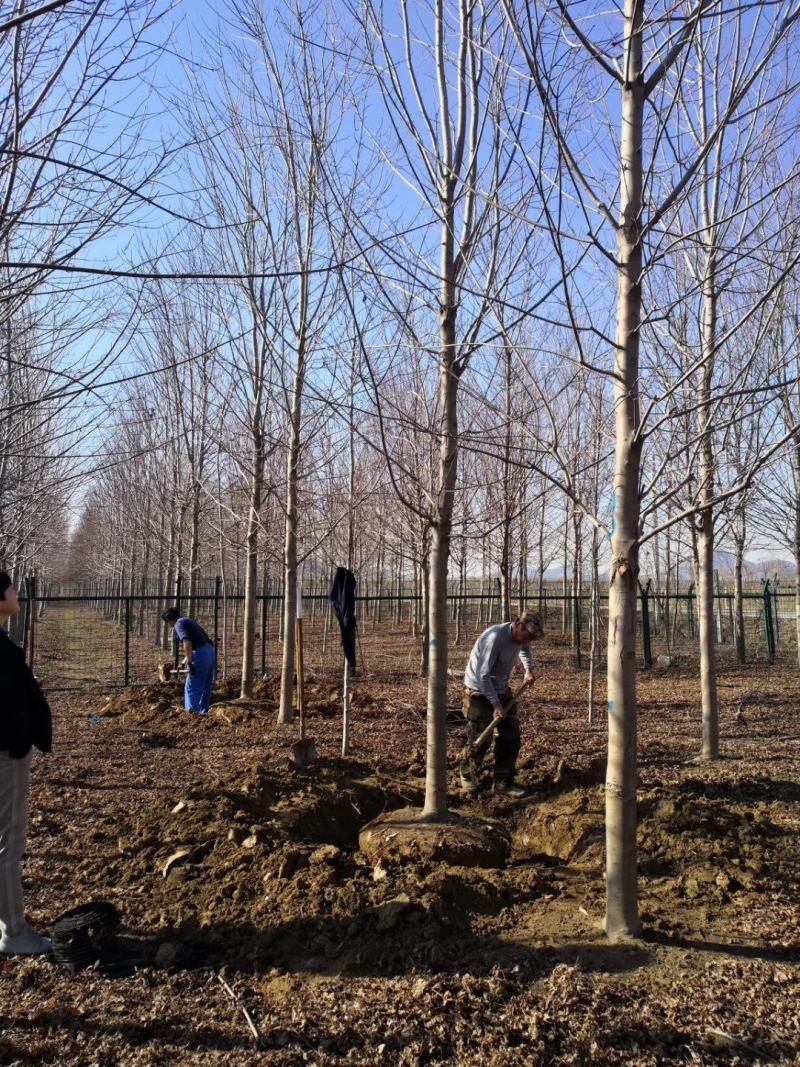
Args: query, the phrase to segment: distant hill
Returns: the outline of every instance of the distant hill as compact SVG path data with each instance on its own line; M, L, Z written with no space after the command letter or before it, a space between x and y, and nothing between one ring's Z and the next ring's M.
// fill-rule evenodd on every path
M776 574L781 582L793 582L795 573L794 563L790 560L783 558L749 559L745 556L743 572L744 580L755 581L766 577L773 579ZM719 571L721 581L732 581L735 567L735 556L732 552L721 550L714 553L714 568ZM563 567L554 566L545 571L545 580L553 582L562 581ZM681 565L680 578L681 583L690 583L693 579L692 566L687 562ZM642 576L643 580L654 577L651 573L650 560L643 560ZM605 558L601 558L600 577L602 582L607 579L607 568L603 565Z

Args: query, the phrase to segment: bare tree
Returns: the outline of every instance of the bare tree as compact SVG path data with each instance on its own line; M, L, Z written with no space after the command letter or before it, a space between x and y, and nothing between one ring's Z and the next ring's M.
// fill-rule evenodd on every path
M425 257L428 247L410 257L408 241L402 255L410 279L425 271L427 308L435 303L438 327L434 340L427 327L418 344L435 355L438 383L436 439L438 454L431 506L426 508L422 520L431 527L427 636L429 648L426 787L423 818L436 820L447 812L445 715L447 700L449 630L447 590L459 448L458 396L460 383L475 350L499 336L488 325L492 293L503 287L505 274L497 256L508 221L505 207L522 202L514 171L515 142L502 123L508 79L507 54L508 34L493 11L462 0L451 10L440 0L418 11L403 1L399 38L385 23L382 7L367 0L355 12L362 30L364 60L381 97L391 136L376 146L416 197L423 220L437 228L438 257L435 267ZM437 86L433 99L421 88L428 79ZM511 118L511 129L517 128L519 114Z
M705 162L735 114L759 103L749 96L761 72L766 69L800 14L794 4L788 12L768 12L757 41L738 71L724 112L711 115L704 135L666 188L657 189L653 177L662 139L666 137L674 104L670 73L684 69L700 28L715 20L748 19L746 10L729 16L721 4L708 0L685 5L664 23L658 6L625 0L619 22L609 17L590 24L567 3L534 8L503 0L504 9L535 87L559 160L559 171L553 176L579 205L576 211L601 255L614 265L618 287L613 332L605 337L614 365L603 370L613 382L616 432L613 513L610 540L608 671L609 749L606 788L606 932L614 938L635 935L639 928L636 875L636 811L637 717L635 639L642 495L641 464L647 422L654 405L642 410L640 371L643 288L666 220L701 177ZM619 206L616 218L610 206L610 193L598 178L585 124L575 130L566 120L579 92L588 88L597 100L609 85L619 94L621 122L617 139ZM576 315L576 304L568 303L568 322L579 345L589 328ZM565 226L551 225L554 247L563 255ZM602 233L613 234L614 248L603 246ZM578 61L583 76L574 77ZM581 348L581 363L589 363Z

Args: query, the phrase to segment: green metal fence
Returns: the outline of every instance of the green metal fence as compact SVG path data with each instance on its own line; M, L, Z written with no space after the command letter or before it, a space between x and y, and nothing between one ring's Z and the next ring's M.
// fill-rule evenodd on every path
M21 595L22 612L14 622L12 635L24 648L29 662L49 689L122 686L153 681L158 662L176 656L169 628L161 622L160 612L171 603L197 619L215 641L220 672L236 675L242 658L243 593L229 591L219 578L197 585L190 596L179 579L170 596L148 590L136 593L106 592L100 587L41 592L31 579ZM396 666L419 670L423 640L421 597L400 590L394 593L357 597L360 656L365 669ZM642 667L658 665L659 657L692 657L697 651L697 599L693 587L681 593L658 591L648 582L638 586L638 648ZM580 668L588 665L590 595L538 590L525 601L542 612L547 640L535 649L540 661L562 662ZM747 592L743 598L746 655L774 663L782 647L788 653L794 633L794 590L778 588L764 580L760 592ZM497 592L454 593L449 596L451 660L453 671L462 669L478 631L501 619L501 601ZM338 631L324 590L304 591L306 660L315 671L338 671L342 663ZM256 602L256 665L263 675L280 669L283 597L265 585ZM736 623L733 593L718 591L714 598L716 640L720 648L736 646ZM607 593L600 596L601 639L598 643L598 661L604 660Z

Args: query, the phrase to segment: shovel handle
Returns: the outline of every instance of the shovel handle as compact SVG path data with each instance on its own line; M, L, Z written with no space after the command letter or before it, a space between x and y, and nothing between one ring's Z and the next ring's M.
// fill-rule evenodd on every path
M474 751L480 748L483 743L489 738L494 731L501 720L493 716L492 720L488 726L482 731L472 744L472 750ZM529 682L523 682L521 686L513 693L511 699L507 705L503 705L506 711L510 710L515 704L522 693L531 683Z

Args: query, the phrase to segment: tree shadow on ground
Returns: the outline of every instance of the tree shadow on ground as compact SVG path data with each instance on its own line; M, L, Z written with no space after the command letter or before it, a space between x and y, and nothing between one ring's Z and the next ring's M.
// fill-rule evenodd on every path
M709 799L737 803L781 802L796 803L800 801L800 782L759 776L747 776L728 781L705 781L701 779L689 778L681 782L681 793L692 793Z
M414 919L414 908L407 909L408 922L394 924L395 912L385 906L357 916L300 918L265 929L249 923L222 923L203 930L168 927L146 935L121 937L116 951L105 959L98 972L110 978L124 977L139 967L159 967L175 972L226 969L226 973L269 973L326 977L385 978L416 974L456 973L477 978L489 976L497 966L518 968L533 980L547 976L558 964L569 963L586 972L623 973L648 964L652 957L652 948L641 942L610 943L596 938L546 945L470 932L467 927L443 934ZM353 924L366 921L365 929L353 934Z
M771 963L800 962L800 946L768 945L756 945L714 941L701 937L695 938L673 931L647 929L642 935L645 943L664 947L745 959L751 959Z
M118 779L113 782L101 782L85 779L52 778L47 787L59 787L91 792L116 792L125 790L145 792L160 792L167 793L174 792L175 786L170 783L161 784L132 781L125 781Z
M247 973L276 971L281 974L388 978L421 973L457 973L478 978L490 975L496 966L521 968L533 980L547 976L558 964L569 963L585 972L624 973L651 963L655 946L773 963L800 962L800 946L722 942L669 930L645 929L639 939L612 943L599 933L559 943L539 944L533 941L472 932L466 919L461 927L450 923L444 931L438 921L427 921L421 909L393 901L350 917L299 917L265 929L250 923L222 923L200 930L194 923L120 938L118 949L100 970L110 977L123 977L137 967L163 966L171 971L220 970Z
M57 1010L44 1009L27 1018L16 1018L0 1040L0 1064L61 1064L65 1063L63 1049L53 1049L49 1054L40 1048L31 1053L17 1047L13 1040L14 1034L44 1034L62 1033L107 1039L115 1045L140 1050L149 1048L164 1055L164 1045L173 1045L188 1051L217 1051L222 1052L253 1051L254 1041L246 1032L238 1034L219 1029L214 1026L181 1019L134 1022L123 1019L113 1021L94 1018L84 1012L72 1011L62 1007ZM263 1039L266 1045L270 1035L265 1033Z

